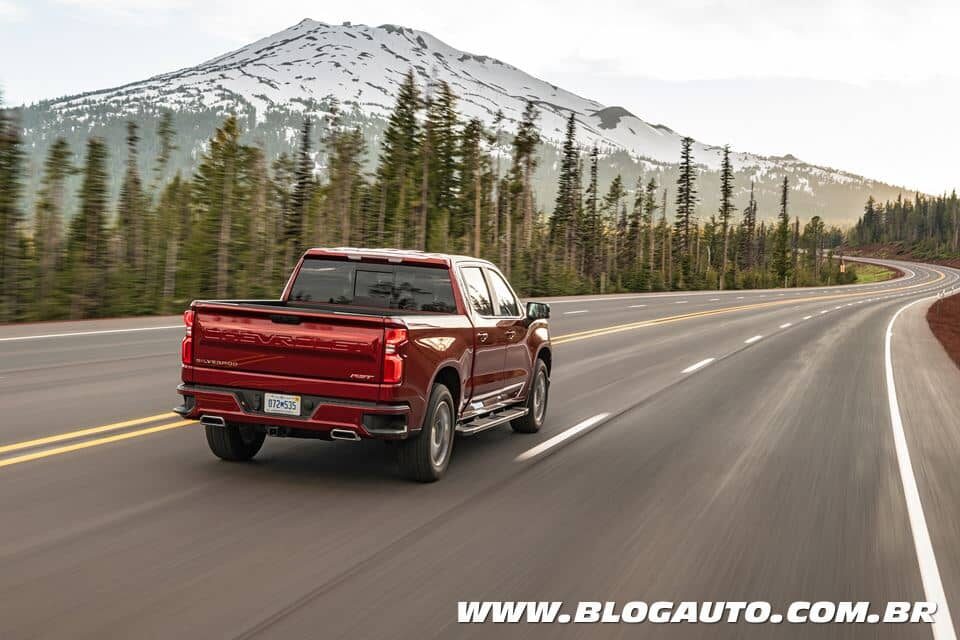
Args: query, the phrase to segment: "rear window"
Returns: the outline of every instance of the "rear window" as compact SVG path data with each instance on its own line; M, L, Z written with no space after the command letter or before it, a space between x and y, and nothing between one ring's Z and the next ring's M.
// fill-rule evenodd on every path
M444 267L434 267L403 265L393 265L307 257L291 289L290 302L359 306L416 312L456 313L456 307L448 270Z

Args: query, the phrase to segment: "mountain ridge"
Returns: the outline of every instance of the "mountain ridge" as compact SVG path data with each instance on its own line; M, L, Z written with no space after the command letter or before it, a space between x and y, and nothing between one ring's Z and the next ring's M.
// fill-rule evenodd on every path
M538 192L541 206L549 211L556 150L562 140L566 117L573 110L578 120L578 141L584 149L596 145L604 159L603 177L621 171L627 184L632 186L641 173L669 186L679 155L681 135L666 125L648 123L623 106L602 104L535 77L502 60L457 49L426 32L391 24L375 27L349 23L334 25L305 19L291 27L198 64L119 86L48 100L24 108L28 142L39 152L60 129L87 127L90 133L100 131L113 141L118 123L130 118L148 122L164 110L205 118L200 126L181 118L192 134L181 139L194 159L212 130L205 121L234 112L246 118L249 135L279 142L295 140L296 122L307 115L321 117L342 106L374 148L402 76L412 69L423 88L437 81L447 82L458 96L458 109L464 117L478 117L490 128L497 110L503 110L507 131L517 122L527 99L540 108L540 128L546 142ZM750 182L757 183L761 206L766 204L782 174L793 175L792 184L802 206L814 213L851 221L870 192L882 198L894 192L913 192L852 173L802 162L790 155L766 156L736 150L732 155L738 178L738 195L744 195ZM708 213L713 204L710 185L719 165L722 146L696 141L693 156L703 170L701 216Z

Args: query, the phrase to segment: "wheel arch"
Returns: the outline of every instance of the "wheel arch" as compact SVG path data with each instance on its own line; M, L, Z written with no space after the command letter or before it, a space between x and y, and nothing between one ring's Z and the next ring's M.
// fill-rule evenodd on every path
M430 390L436 384L440 383L446 386L452 397L454 402L454 409L456 413L454 417L455 421L459 418L460 409L460 405L463 395L463 382L456 366L452 363L446 363L439 368L431 381Z

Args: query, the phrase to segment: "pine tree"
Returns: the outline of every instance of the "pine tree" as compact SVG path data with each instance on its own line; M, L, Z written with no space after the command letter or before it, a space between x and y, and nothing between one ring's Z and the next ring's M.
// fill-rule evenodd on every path
M300 142L297 153L294 177L294 186L288 218L285 221L285 235L286 245L285 262L289 268L303 249L308 234L307 223L310 205L312 201L316 184L314 173L314 160L312 154L312 118L308 116L303 121L300 134ZM233 118L231 125L236 127L236 120Z
M120 285L115 292L117 302L124 298L123 303L128 302L133 305L130 310L138 311L145 289L146 281L145 264L145 230L146 204L138 167L138 144L140 140L136 123L128 120L126 141L127 151L126 168L121 187L117 212L117 230L118 252L116 264Z
M80 207L78 213L72 220L67 249L67 269L69 273L71 297L71 316L75 318L93 317L107 313L104 279L108 265L107 219L108 201L107 147L102 139L94 137L88 140L80 197Z
M482 146L486 138L482 122L474 117L464 126L460 139L460 165L461 186L457 208L459 212L457 216L458 222L452 235L456 238L459 232L464 238L460 245L462 250L478 257L484 254L484 239L486 232L484 221L488 214L490 197L489 190L493 183L489 159Z
M522 289L527 289L530 284L530 265L535 218L532 178L538 162L536 152L540 142L540 132L536 123L540 113L529 100L526 105L513 141L513 158L509 178L509 195L505 220L506 269L509 278Z
M185 183L178 173L165 187L160 196L158 207L160 228L164 230L162 285L160 296L163 308L173 308L172 303L176 296L178 264L181 248L187 243L191 212L191 193L189 184Z
M721 201L719 210L720 230L722 237L722 258L720 262L719 289L723 289L728 270L729 238L729 229L733 211L732 199L734 178L732 164L730 158L730 145L724 145L720 178L721 182Z
M603 203L604 219L602 223L603 229L602 233L604 238L601 256L604 265L604 270L609 277L613 277L616 266L616 258L619 254L620 246L621 225L618 216L621 211L621 202L626 194L620 174L617 174L611 182Z
M23 172L25 157L19 123L13 112L4 109L0 100L0 323L17 320L21 313L20 302L25 294L24 289L28 284L23 278L24 249L21 226L23 215L20 201L23 187Z
M446 81L436 84L436 94L428 100L426 129L423 143L424 165L427 170L422 192L426 200L422 203L421 226L417 245L430 251L448 251L447 243L452 229L456 238L462 238L464 234L462 220L455 220L451 229L451 217L457 214L456 206L460 188L458 115L456 109L456 98Z
M786 286L791 271L790 248L790 220L788 210L788 201L789 181L785 175L781 188L780 209L774 240L773 269L779 286Z
M795 217L791 246L792 256L792 263L793 285L795 287L799 286L799 278L800 274L799 267L799 254L800 226L799 217Z
M412 215L417 196L416 189L418 170L418 152L421 134L417 113L420 108L420 99L412 71L409 71L400 85L395 106L384 132L377 172L377 189L379 196L377 231L378 243L391 244L398 247L403 245L407 222Z
M575 220L577 205L579 151L576 144L576 120L575 113L571 111L567 121L566 131L561 153L561 159L557 193L553 215L551 219L550 240L555 245L560 245L563 264L564 268L569 268L574 257L572 247L574 240L571 234Z
M757 267L755 245L757 204L754 195L754 184L751 183L749 200L748 205L744 208L742 226L743 232L741 237L743 244L740 250L741 262L741 270L750 270Z
M602 228L599 210L598 174L599 152L595 145L591 150L589 162L589 180L586 192L586 198L584 218L584 244L585 272L592 286L596 286L596 278L600 271L602 253L601 255Z
M645 190L644 202L643 225L647 238L647 247L646 288L650 289L654 287L653 279L653 275L655 271L656 245L656 235L654 227L654 220L657 208L656 203L656 199L657 183L652 177L647 184Z
M51 146L44 164L44 172L34 217L34 245L38 263L36 283L37 314L42 320L63 317L70 310L64 307L58 291L58 276L63 267L64 245L64 223L66 204L66 181L76 171L72 165L72 153L66 141L59 137Z
M693 217L696 200L696 190L695 186L696 172L692 156L693 139L689 137L684 137L681 142L681 158L677 183L677 194L676 198L677 210L675 225L683 286L689 286L692 275L691 253Z
M200 295L226 298L237 293L240 283L233 276L241 270L247 248L247 234L249 221L250 161L250 149L240 143L241 132L236 118L230 115L210 140L195 177L194 202L198 217L197 224L191 226L191 254L195 264L191 272L192 280L188 285ZM296 240L289 235L285 244L288 249ZM296 185L291 201L296 194Z
M361 237L357 228L363 224L360 218L360 198L363 185L362 164L364 149L363 135L359 128L343 130L338 125L327 140L328 156L328 175L327 196L325 202L327 207L326 218L331 224L338 223L338 241L340 245L351 246L355 238L359 241Z
M164 110L160 117L157 130L157 135L159 143L159 149L154 168L154 191L167 180L170 161L172 153L178 148L174 142L176 132L174 126L172 113L168 110Z
M643 212L644 198L643 177L639 174L635 187L633 204L629 219L626 236L626 245L624 251L625 268L629 273L633 289L640 289L639 282L644 263L644 216Z
M520 210L522 215L521 224L522 237L524 248L528 250L532 236L534 209L532 179L538 163L536 152L541 140L539 128L537 124L539 113L533 102L528 100L521 118L514 140L514 166L513 170L514 178L521 190Z

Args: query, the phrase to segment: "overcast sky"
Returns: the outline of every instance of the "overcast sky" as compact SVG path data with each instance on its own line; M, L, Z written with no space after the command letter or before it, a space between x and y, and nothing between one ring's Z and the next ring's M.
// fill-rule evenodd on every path
M659 0L655 2L582 1L458 2L449 0L416 2L261 0L0 0L0 86L9 105L118 85L195 64L289 26L306 17L330 23L399 24L429 32L457 48L502 59L538 77L609 105L620 105L647 121L663 124L708 143L729 143L738 149L765 154L793 154L802 159L938 194L960 184L960 125L960 52L955 31L960 23L960 2L942 0L831 0L769 0L751 1Z

